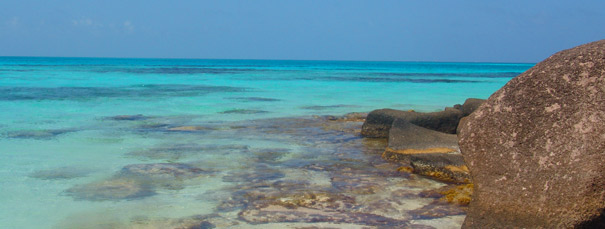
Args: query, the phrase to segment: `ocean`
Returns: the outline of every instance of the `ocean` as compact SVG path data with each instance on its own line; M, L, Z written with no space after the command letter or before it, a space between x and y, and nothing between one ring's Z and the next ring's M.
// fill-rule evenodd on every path
M0 228L168 228L172 227L221 228L268 228L409 226L420 225L442 228L459 228L465 214L455 207L434 206L434 198L424 194L445 184L419 176L396 172L397 165L388 163L379 158L386 144L384 140L360 138L360 120L338 118L349 113L385 108L430 112L463 103L466 98L487 98L512 78L530 68L534 64L327 61L162 59L0 57L0 222ZM442 209L443 214L427 214L428 209Z

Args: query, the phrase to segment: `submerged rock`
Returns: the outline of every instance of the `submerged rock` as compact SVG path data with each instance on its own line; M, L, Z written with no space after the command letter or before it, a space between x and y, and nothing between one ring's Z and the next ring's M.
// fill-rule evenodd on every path
M253 114L270 113L267 111L262 110L246 109L234 109L230 110L227 110L220 113L227 114Z
M357 207L354 198L341 194L335 194L318 192L296 192L283 194L265 195L250 203L238 215L240 219L252 224L257 224L287 222L296 222L313 223L320 222L343 223L349 223L374 226L404 226L409 225L407 221L393 219L375 214L355 212L349 211Z
M109 179L82 185L78 185L71 188L65 192L77 199L96 201L111 200L134 199L147 197L155 194L154 188L183 189L183 180L198 177L208 173L208 171L186 164L178 163L156 163L154 164L134 164L123 167L121 171Z
M414 216L415 219L429 219L440 218L448 216L463 215L467 213L463 209L456 205L444 203L436 199L433 203L429 204L417 209L410 211L410 214Z
M316 223L320 222L339 223L349 223L373 226L404 227L409 225L408 221L401 221L378 215L363 213L349 213L334 211L325 211L303 207L297 208L288 208L278 205L269 205L258 209L248 209L241 212L238 215L240 219L252 224L258 224L282 222L293 222Z
M108 119L112 120L121 121L136 121L149 119L149 117L141 114L136 114L138 115L121 115L109 117Z
M234 171L227 175L223 177L223 181L228 182L254 182L252 183L267 181L280 179L286 176L285 174L277 169L275 169L268 167L260 166L247 171Z
M190 229L201 229L222 228L226 228L238 225L240 223L234 220L228 219L217 214L210 214L206 215L196 215L187 217L179 218L152 218L143 216L139 217L134 217L131 221L127 228L167 228Z
M138 199L154 195L155 193L150 185L144 183L139 180L131 179L116 178L112 179L75 186L65 191L67 195L69 195L79 200L99 201L114 200L112 201Z
M128 153L128 155L140 158L147 159L156 159L177 160L196 155L213 153L211 154L227 154L235 152L240 153L245 153L249 151L249 147L245 145L209 145L187 144L164 144L166 145L161 145L148 149L135 151Z
M510 81L493 95L468 118L460 132L460 146L471 173L475 189L468 214L463 228L605 228L605 165L605 39L557 53Z
M216 129L214 128L202 126L178 126L174 127L171 127L166 130L171 131L182 131L186 132L195 131L214 130Z
M228 99L231 99L246 102L269 102L282 101L279 99L270 98L258 97L232 97Z
M3 135L7 138L24 139L47 140L52 139L60 135L66 134L67 133L74 132L77 130L71 129L49 129L45 130L25 130L9 132Z
M200 176L204 174L208 173L208 171L187 164L179 163L156 163L154 164L136 164L128 165L122 168L120 172L120 176L133 177L165 178L190 178Z

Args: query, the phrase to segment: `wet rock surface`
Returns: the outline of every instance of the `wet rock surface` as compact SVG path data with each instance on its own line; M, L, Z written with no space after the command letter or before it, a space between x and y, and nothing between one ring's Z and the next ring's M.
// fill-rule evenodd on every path
M460 146L471 173L475 188L468 215L463 228L490 228L497 227L520 228L605 228L605 194L605 170L603 164L605 160L605 81L605 39L556 53L510 81L502 88L493 94L478 110L471 114L460 131Z

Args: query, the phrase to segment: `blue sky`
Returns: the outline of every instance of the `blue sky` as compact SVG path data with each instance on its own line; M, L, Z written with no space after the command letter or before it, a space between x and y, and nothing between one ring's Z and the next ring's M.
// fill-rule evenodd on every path
M185 0L171 1L58 0L54 1L30 0L1 0L0 5L0 56L150 57L171 58L251 59L358 60L492 62L538 62L557 51L595 40L605 39L605 0L500 1L471 0L465 1L437 0L361 1L357 0L343 1L240 0L202 1Z

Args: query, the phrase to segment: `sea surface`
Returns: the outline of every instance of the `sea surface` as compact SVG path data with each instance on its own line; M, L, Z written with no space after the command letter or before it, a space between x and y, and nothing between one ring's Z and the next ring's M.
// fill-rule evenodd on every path
M456 207L437 205L434 197L425 193L446 185L420 176L397 172L397 166L383 161L380 156L386 144L385 140L364 139L359 136L360 119L340 117L351 112L368 112L374 109L389 108L430 112L463 103L467 97L486 98L515 76L530 68L533 64L397 62L155 59L0 57L0 228L168 228L172 227L221 228L284 228L323 227L349 228L374 227L459 228L465 214Z

